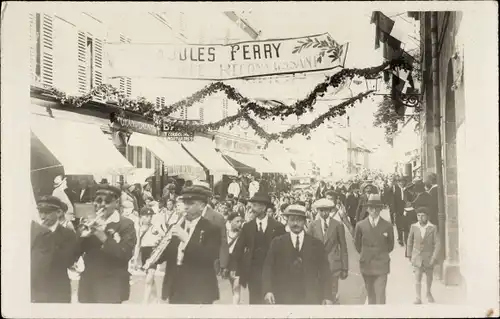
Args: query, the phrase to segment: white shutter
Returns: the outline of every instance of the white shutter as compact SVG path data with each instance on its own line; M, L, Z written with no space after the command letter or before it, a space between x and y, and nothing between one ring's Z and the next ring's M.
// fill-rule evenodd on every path
M122 92L126 97L130 97L132 94L132 79L128 77L121 77L120 80L120 92ZM125 35L120 34L120 42L123 43L130 43L131 39L124 36Z
M78 34L78 92L82 95L86 94L88 91L86 76L86 63L87 59L86 52L87 41L87 37L85 32L79 31Z
M200 106L199 111L199 117L201 124L204 124L204 107L202 106Z
M93 88L97 87L103 83L103 47L102 40L98 38L94 37L93 42L93 48L92 52L93 56L92 62L93 60ZM94 97L94 100L98 102L104 102L104 98L102 94Z
M47 14L42 14L42 20L41 51L42 58L41 73L41 78L43 86L52 87L53 85L53 17Z

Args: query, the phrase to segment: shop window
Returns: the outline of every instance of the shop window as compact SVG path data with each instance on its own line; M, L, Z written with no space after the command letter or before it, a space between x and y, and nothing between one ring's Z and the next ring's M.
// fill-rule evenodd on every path
M145 163L145 167L147 168L151 168L152 167L151 163L152 159L151 152L149 149L146 149Z
M128 145L127 150L127 158L131 164L133 164L135 167L134 154L134 146Z
M137 159L136 166L137 168L141 168L143 167L142 150L143 150L142 147L137 147Z

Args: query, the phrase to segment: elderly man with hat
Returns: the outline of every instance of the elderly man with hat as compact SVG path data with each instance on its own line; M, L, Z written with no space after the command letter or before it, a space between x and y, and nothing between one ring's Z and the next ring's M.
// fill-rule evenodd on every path
M369 304L386 304L386 292L387 278L390 271L390 259L389 255L394 248L394 233L392 224L380 217L380 212L383 206L383 204L378 194L371 194L366 202L365 207L368 212L369 216L363 220L358 222L355 229L355 245L357 250L360 254L360 270L365 282L365 286L367 291Z
M267 252L272 239L285 233L285 229L283 225L271 217L266 212L268 207L272 206L271 199L266 193L257 192L249 201L253 213L256 217L244 224L240 237L233 251L233 255L237 263L237 271L236 275L240 277L240 285L246 288L248 284L250 304L264 304L264 296L262 288L262 271Z
M204 185L193 185L182 190L180 198L184 206L184 214L182 219L174 225L171 231L172 238L159 260L158 263L167 262L167 266L162 289L162 300L168 300L172 304L210 304L219 299L219 291L216 271L213 266L220 256L221 242L221 228L215 224L211 216L217 214L209 207L208 202L212 194L209 188ZM224 239L227 241L224 224Z
M31 230L32 241L31 252L31 301L35 303L71 303L71 288L70 281L67 270L75 263L78 258L78 244L77 237L74 231L61 225L59 221L59 217L67 207L60 199L54 196L42 196L37 203L37 207L40 219L40 223L33 222Z
M128 264L133 255L137 239L136 232L133 221L120 215L119 210L121 190L116 187L104 184L98 186L95 194L94 205L97 215L95 219L79 226L78 231L81 237L81 251L85 265L85 269L81 275L78 290L79 303L120 303L129 299L130 289L130 274L128 270Z
M263 288L266 303L271 304L315 305L324 304L332 304L331 273L323 242L305 233L304 228L306 220L306 210L304 206L298 205L291 205L286 209L285 214L288 218L289 233L276 237L271 243L263 268Z
M319 199L313 204L313 208L318 212L320 218L313 221L309 226L307 230L308 234L321 241L324 245L328 260L333 281L332 290L334 298L334 304L337 300L339 278L343 280L347 278L348 274L348 253L344 226L338 221L330 217L335 208L335 204L333 201L326 199Z

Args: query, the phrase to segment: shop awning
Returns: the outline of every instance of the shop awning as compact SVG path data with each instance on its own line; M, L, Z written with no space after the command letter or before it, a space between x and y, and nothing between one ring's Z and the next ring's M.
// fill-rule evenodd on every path
M291 162L292 162L290 154L284 149L278 145L270 144L265 151L263 155L270 163L272 163L273 167L277 170L276 173L287 174L295 174L295 170L292 166Z
M144 168L136 168L127 174L126 178L126 182L129 184L134 184L138 183L142 185L146 183L146 179L154 175L155 174L155 170L154 169Z
M134 168L127 160L115 147L107 136L103 133L98 125L34 115L31 121L31 130L56 159L63 165L65 174L70 175L89 175L100 174L123 175ZM41 150L38 146L37 150Z
M218 153L212 145L209 139L195 139L191 142L182 143L183 147L195 158L204 166L210 171L228 175L232 175L236 176L238 174L236 170L230 165L224 159L220 153Z
M241 167L238 163L234 163L234 161L238 162L246 166L254 169L260 173L276 173L276 170L271 163L258 154L248 154L232 152L228 151L224 151L224 155L235 169L241 171L247 168ZM234 160L232 161L228 159Z
M128 143L129 145L146 147L152 152L161 160L162 160L167 170L168 174L173 176L182 174L196 178L205 178L203 167L199 164L182 148L181 144L175 141L170 141L160 137L138 133L133 133L130 138Z

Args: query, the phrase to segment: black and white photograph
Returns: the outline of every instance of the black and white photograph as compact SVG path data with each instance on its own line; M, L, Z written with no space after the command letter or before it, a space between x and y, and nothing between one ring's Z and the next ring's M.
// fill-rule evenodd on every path
M152 317L341 317L433 317L444 307L439 316L499 317L498 246L498 63L496 2L336 2L134 2L22 2L2 2L2 203L2 267L2 305L4 316L13 317L28 304L27 317L42 317L34 309L46 309L59 316L98 317L100 306L107 306L107 317L133 316Z

